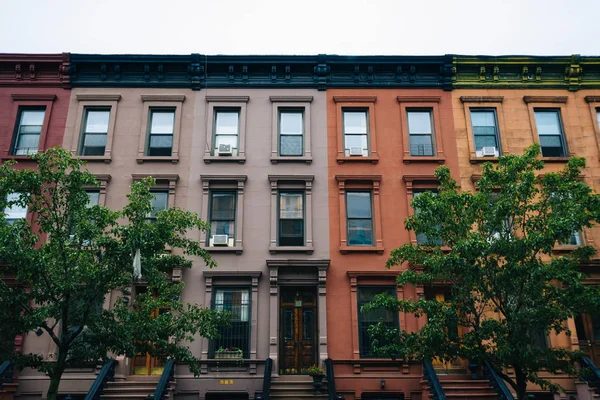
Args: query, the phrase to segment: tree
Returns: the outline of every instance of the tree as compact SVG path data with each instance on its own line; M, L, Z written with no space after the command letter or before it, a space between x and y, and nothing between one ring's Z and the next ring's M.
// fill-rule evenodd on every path
M532 145L521 156L513 155L500 157L497 166L490 163L484 165L475 193L463 191L452 178L447 167L437 168L435 175L440 183L438 192L424 193L413 199L412 205L416 212L405 220L406 229L426 236L425 243L417 245L406 244L392 251L386 268L407 263L409 267L398 275L397 282L402 285L420 285L445 284L450 286L451 300L443 302L427 299L397 300L381 295L365 309L384 307L427 317L427 324L418 332L385 329L382 323L369 328L379 354L407 359L431 360L437 358L444 361L461 358L480 363L491 362L515 391L520 400L525 399L528 381L554 391L560 389L556 384L539 376L540 371L575 373L575 362L581 354L568 348L549 348L539 344L538 338L552 332L558 334L568 332L567 320L587 311L597 310L600 305L599 288L584 285L578 266L596 252L592 247L585 246L561 256L552 253L556 242L568 240L572 234L597 222L600 216L600 198L580 179L581 169L585 167L584 158L571 158L564 169L557 173L539 173L545 165L539 158L539 145ZM463 335L456 335L457 324L463 327ZM509 368L514 370L514 377L505 373Z
M18 367L31 367L49 374L48 400L56 399L62 374L67 367L104 361L109 353L131 357L139 353L148 353L189 363L192 372L199 372L198 361L186 345L197 335L209 338L216 337L219 327L229 322L229 314L185 303L180 300L183 282L173 283L168 275L174 267L190 268L193 262L185 256L199 257L210 269L217 265L208 252L185 234L192 229L206 230L209 226L194 213L174 207L157 213L155 222L146 218L152 210L150 188L154 182L152 177L133 183L128 204L122 211L115 211L98 205L88 206L89 195L85 190L99 185L94 176L85 169L83 161L71 157L69 151L56 148L32 157L37 161L38 170L16 169L13 160L0 165L0 211L14 205L27 206L32 218L31 222L24 219L9 223L0 212L0 310L0 359L11 358ZM56 357L52 360L45 359L42 354L21 354L14 351L14 336L29 332L50 336L56 347ZM129 304L130 289L136 279L133 275L133 260L139 248L141 259L141 270L147 289ZM103 307L107 293L121 293L111 307ZM155 309L169 310L156 316Z

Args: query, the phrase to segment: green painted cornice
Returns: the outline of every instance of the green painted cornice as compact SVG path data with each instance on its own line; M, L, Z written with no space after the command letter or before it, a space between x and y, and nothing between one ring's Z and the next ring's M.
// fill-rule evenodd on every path
M563 89L574 91L581 89L600 89L600 57L594 56L581 56L576 54L569 56L481 56L453 55L453 68L454 72L452 85L454 89L463 88L503 88L510 89L514 88Z

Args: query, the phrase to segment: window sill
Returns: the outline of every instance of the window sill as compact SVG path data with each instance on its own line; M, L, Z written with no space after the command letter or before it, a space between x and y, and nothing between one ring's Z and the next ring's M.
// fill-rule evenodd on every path
M557 245L553 247L552 252L555 253L564 253L571 252L577 250L583 246L577 245Z
M9 154L1 158L2 161L6 160L25 161L30 161L35 162L35 161L31 159L31 156L21 155L9 155Z
M541 157L541 160L547 163L567 163L569 159L569 157Z
M445 158L443 157L431 156L406 156L402 159L405 164L416 163L433 163L444 164L445 162Z
M90 162L105 162L106 164L111 163L111 157L101 156L78 156L79 159Z
M356 252L374 252L378 254L383 254L384 250L384 246L346 246L342 245L341 247L340 245L340 252L343 254L351 253Z
M143 156L141 157L137 157L137 162L138 164L142 164L145 162L173 162L171 163L176 164L180 161L178 157L166 156Z
M243 247L241 246L231 246L233 247L225 246L204 246L203 248L208 251L210 252L225 253L235 253L239 255L243 252Z
M243 156L206 156L204 157L204 161L207 165L208 164L212 162L236 162L241 164L245 163L247 157Z
M349 163L356 162L365 162L375 164L377 164L379 160L379 157L375 155L376 156L367 156L369 157L361 156L356 156L352 157L350 156L337 157L337 162L338 164L342 164L346 162L351 162Z
M294 162L310 164L312 163L312 157L296 156L297 157L291 156L272 156L271 158L271 162L272 164L276 164L279 162L288 162L292 163Z
M498 162L499 158L500 157L471 157L470 159L470 163L473 164L483 163L488 162Z
M300 253L313 254L314 250L315 249L311 246L273 246L269 247L269 249L270 254L283 253Z

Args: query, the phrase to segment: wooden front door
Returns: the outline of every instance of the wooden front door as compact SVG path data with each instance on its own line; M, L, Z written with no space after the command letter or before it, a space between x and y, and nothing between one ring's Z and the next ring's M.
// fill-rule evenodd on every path
M309 366L316 364L317 334L317 301L316 288L306 287L281 287L280 302L280 336L279 340L280 346L280 374L304 374Z
M580 315L576 318L576 326L580 349L596 366L600 366L600 313L593 315L586 314Z
M131 367L131 374L136 375L161 375L164 369L167 360L166 357L154 356L147 353L145 354L140 353L133 357ZM154 311L152 316L155 317L169 310L168 308L162 308Z

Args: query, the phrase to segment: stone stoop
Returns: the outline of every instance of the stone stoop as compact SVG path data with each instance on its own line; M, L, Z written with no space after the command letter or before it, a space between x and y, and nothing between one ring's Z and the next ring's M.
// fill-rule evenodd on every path
M103 399L121 399L142 400L146 399L148 395L152 396L153 395L159 380L160 376L141 377L139 376L131 376L126 380L116 380L112 382L108 382L100 398Z
M498 400L498 395L487 379L471 379L470 375L465 374L457 375L447 375L439 374L438 377L443 390L448 400ZM422 380L421 385L423 392L423 399L432 399L433 395L426 380Z
M312 378L310 376L300 375L282 375L278 378L274 378L271 382L270 398L273 400L298 400L321 399L328 399L327 387L327 383L326 379L323 380L323 384L321 388L321 393L315 395Z
M18 383L14 382L15 383L5 383L3 384L3 388L0 392L0 400L13 400L14 398L14 394L17 390L18 386Z

